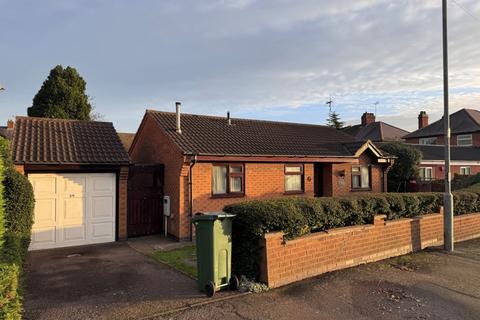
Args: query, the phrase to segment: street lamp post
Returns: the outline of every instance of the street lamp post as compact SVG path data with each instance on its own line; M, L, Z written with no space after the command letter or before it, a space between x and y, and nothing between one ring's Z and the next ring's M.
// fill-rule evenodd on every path
M450 150L450 139L451 133L450 129L449 106L448 72L448 45L447 22L447 0L442 0L442 8L443 58L443 78L444 100L444 126L445 160L445 182L444 205L444 247L446 251L451 252L454 250L453 237L453 197L451 191Z

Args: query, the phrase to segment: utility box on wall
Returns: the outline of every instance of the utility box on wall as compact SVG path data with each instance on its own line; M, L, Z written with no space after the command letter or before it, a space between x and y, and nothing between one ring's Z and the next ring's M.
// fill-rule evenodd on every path
M171 215L170 208L170 197L168 196L164 196L163 199L163 212L164 216L170 217L169 216Z

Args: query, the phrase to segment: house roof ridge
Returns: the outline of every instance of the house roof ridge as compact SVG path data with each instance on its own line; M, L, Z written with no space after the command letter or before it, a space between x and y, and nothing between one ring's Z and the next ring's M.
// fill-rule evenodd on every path
M233 120L248 121L255 122L274 123L290 125L307 126L316 127L320 127L329 128L333 130L338 130L334 128L327 125L315 124L308 123L292 122L286 121L268 120L260 119L242 118L232 117L229 119ZM202 114L184 113L182 111L181 115L198 117L202 117L216 119L226 119L226 116L206 115ZM148 113L156 113L171 114L175 115L176 113L171 111L167 111L148 109L145 111Z

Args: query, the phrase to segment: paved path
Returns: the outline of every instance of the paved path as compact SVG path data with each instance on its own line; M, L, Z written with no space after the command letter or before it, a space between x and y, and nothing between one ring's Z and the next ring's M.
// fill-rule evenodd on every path
M197 290L196 281L134 250L125 243L118 242L110 244L30 252L28 260L25 296L25 319L37 320L50 319L137 319L155 314L204 302L210 300ZM224 297L233 294L230 292L221 292L218 297Z
M480 319L480 239L458 244L456 253L449 255L440 250L430 250L405 257L392 259L328 274L278 289L262 294L252 295L204 306L159 319L185 320L190 319L260 319L264 320L299 319L303 320L316 319L443 319Z

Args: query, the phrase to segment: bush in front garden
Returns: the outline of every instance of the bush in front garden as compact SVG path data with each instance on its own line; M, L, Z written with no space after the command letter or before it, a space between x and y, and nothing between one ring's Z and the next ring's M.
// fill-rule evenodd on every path
M4 139L0 137L0 256L0 319L21 319L22 309L21 284L22 268L27 252L30 241L31 229L33 221L34 197L32 187L27 178L15 170L10 159L8 151L8 142Z
M235 274L244 275L250 278L258 279L259 271L259 240L265 233L280 231L284 233L286 239L293 239L309 233L340 227L372 223L374 215L381 214L386 214L389 220L419 216L439 212L443 199L443 193L386 193L340 197L302 198L289 198L260 201L251 201L225 206L224 211L237 215L233 221L233 230L232 269ZM456 215L471 213L480 211L480 186L460 191L454 193L454 209Z

